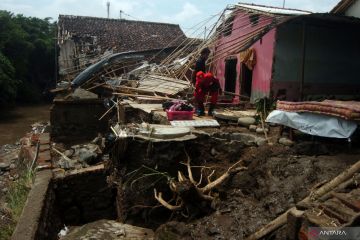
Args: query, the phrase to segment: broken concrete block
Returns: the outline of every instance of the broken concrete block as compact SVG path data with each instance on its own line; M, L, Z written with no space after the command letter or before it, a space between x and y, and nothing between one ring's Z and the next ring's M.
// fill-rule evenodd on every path
M254 124L256 120L254 119L256 118L248 117L242 117L238 119L238 125L246 127L248 127L253 124Z
M261 146L266 144L267 143L266 139L262 138L256 138L256 142L257 146Z
M139 133L144 136L161 139L166 139L179 138L190 134L191 133L190 128L186 127L170 127L166 125L153 125L152 124L151 129L141 129Z
M279 143L286 146L290 146L294 145L294 142L291 140L287 138L280 138L279 141Z
M66 170L70 169L74 169L74 168L76 161L69 161L63 158L61 158L57 163L59 167Z
M71 158L74 153L74 150L66 150L64 153L65 156L70 158L70 156Z
M256 136L256 135L244 133L235 133L231 134L231 140L239 141L243 143L248 146L255 145L255 144L259 146L260 146L266 143L266 141L264 138Z
M255 125L250 125L249 128L249 130L255 132L257 128L257 126Z
M9 170L10 165L11 164L2 162L1 164L0 162L0 170Z
M227 112L215 112L214 115L215 118L218 119L230 121L238 121L239 115L235 115L231 113Z
M256 131L256 133L264 133L264 129L262 128L257 128ZM269 129L265 128L265 132L269 132Z
M71 97L75 99L97 99L98 97L97 95L93 93L80 88L76 88L78 89L75 89L74 93L72 93Z
M79 155L79 159L82 163L83 162L90 164L96 163L98 155L92 151L88 150L89 149L82 148L81 150L80 148Z

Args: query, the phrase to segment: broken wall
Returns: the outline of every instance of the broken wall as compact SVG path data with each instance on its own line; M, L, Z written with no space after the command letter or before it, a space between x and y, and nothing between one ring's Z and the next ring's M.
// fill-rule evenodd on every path
M53 181L53 188L55 199L55 204L58 209L58 213L60 218L65 225L79 225L95 221L101 219L116 219L115 196L113 189L109 188L106 179L106 174L103 168L99 170L79 173L68 176L56 178Z
M98 133L105 133L108 129L108 116L104 117L100 122L99 119L107 110L104 105L103 100L99 99L68 100L59 99L55 99L50 111L51 133L52 141L68 143L66 142L86 141L94 139Z

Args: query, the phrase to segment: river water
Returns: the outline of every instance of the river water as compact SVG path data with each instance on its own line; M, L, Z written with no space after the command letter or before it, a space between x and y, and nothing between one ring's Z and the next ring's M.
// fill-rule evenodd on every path
M31 125L36 122L45 122L49 121L50 115L50 106L52 105L46 104L41 105L21 106L17 106L10 110L5 111L0 109L0 146L6 144L13 144L21 138L28 132L31 130Z

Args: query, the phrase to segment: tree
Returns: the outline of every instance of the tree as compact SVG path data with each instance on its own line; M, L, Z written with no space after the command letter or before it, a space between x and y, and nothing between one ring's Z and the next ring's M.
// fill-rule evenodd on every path
M31 17L26 17L22 15L15 15L6 11L0 11L0 51L1 61L0 65L1 73L1 84L8 86L0 90L0 104L12 100L31 102L39 100L43 96L43 92L54 86L54 78L55 66L54 62L55 56L55 43L56 23L51 23L49 18L42 19ZM4 70L9 67L9 70Z
M18 82L14 79L15 74L15 70L8 59L0 52L0 101L0 105L2 105L11 102L15 99L17 90L17 86Z

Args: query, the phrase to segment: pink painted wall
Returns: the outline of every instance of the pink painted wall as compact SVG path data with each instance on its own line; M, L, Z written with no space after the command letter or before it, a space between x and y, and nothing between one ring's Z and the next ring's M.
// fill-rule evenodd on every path
M248 34L271 23L272 19L267 16L260 15L258 25L252 25L249 18L249 14L247 12L239 11L234 20L234 21L231 35L220 38L217 43L214 50L216 56L218 56L213 63L212 68L213 72L220 81L222 87L224 90L225 82L225 60L231 58L238 58L237 66L236 93L240 94L240 64L238 44L245 39ZM275 36L276 30L272 29L259 40L250 47L255 48L256 54L257 62L253 70L252 93L252 99L265 95L269 95L270 91L270 85L272 73L272 68L274 49Z
M270 94L272 75L273 59L274 53L275 41L276 29L272 29L251 47L255 48L257 62L253 70L252 93L252 97L251 95L252 100L266 96L269 96Z

